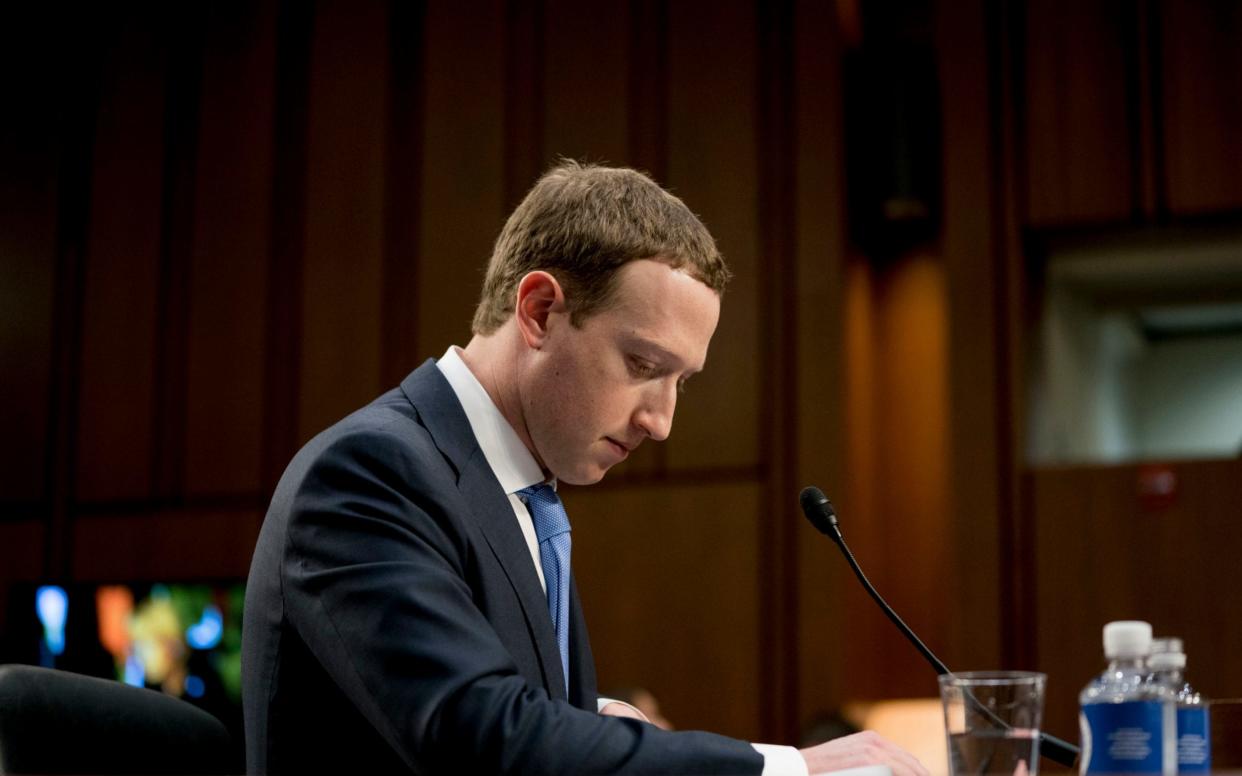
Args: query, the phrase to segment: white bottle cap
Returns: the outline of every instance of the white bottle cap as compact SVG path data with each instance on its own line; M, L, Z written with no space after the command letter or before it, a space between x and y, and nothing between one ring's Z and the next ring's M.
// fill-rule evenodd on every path
M1150 651L1154 655L1165 652L1180 653L1184 652L1183 642L1180 638L1172 637L1161 637L1157 638L1153 638Z
M1145 657L1149 654L1152 638L1152 627L1149 623L1141 621L1113 621L1103 627L1103 640L1105 657L1109 659L1120 658L1138 658Z
M1186 654L1179 652L1154 652L1148 659L1148 665L1150 669L1158 671L1165 670L1177 670L1184 669L1186 665Z

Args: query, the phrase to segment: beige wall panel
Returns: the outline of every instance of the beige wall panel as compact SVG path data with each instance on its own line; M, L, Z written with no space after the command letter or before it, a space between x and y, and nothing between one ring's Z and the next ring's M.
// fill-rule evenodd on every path
M171 511L137 515L126 514L81 516L73 524L72 577L78 580L139 580L164 581L233 578L244 578L248 571L262 516L258 510L208 510L179 512Z
M671 469L747 466L760 463L760 422L765 415L762 402L774 399L759 395L764 382L765 350L777 344L762 342L761 275L768 262L758 255L756 126L756 20L754 6L693 1L669 3L669 167L667 185L705 220L736 276L726 296L706 371L692 380L680 404L666 459Z
M573 566L591 633L601 692L618 685L641 685L655 692L666 715L680 728L707 730L752 739L759 731L759 600L758 528L755 521L761 492L755 483L726 485L673 486L642 488L565 488L565 504L574 526Z
M1163 97L1169 207L1174 213L1189 214L1242 208L1242 151L1237 144L1242 125L1242 7L1230 0L1211 2L1174 2L1167 0L1161 4L1163 43Z
M568 0L549 0L545 6L544 61L544 167L558 157L617 164L627 163L629 3L619 0L585 3Z
M185 482L188 495L255 492L260 488L263 415L265 305L269 246L275 51L275 3L254 8L214 7L206 36L206 57L204 65L190 296L186 428Z
M420 359L440 356L449 344L466 345L470 336L470 324L491 247L505 218L504 183L503 16L500 2L464 5L433 3L427 5L425 24L425 93L421 233L419 242L418 337Z
M164 103L164 51L153 25L140 26L132 20L124 28L106 64L97 125L86 264L77 461L77 496L83 500L146 498L151 490L157 285L162 202Z
M311 52L307 142L306 247L303 280L302 315L303 326L299 436L303 441L381 393L381 315L383 247L384 135L386 116L388 53L385 6L375 3L358 5L338 0L318 7Z

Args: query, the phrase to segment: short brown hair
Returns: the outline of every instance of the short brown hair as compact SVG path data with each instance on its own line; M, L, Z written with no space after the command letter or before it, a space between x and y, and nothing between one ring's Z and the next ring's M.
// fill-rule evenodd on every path
M555 277L564 290L572 324L577 325L610 301L617 272L627 262L650 258L684 271L721 295L731 275L708 230L684 203L641 172L626 168L611 168L563 160L541 177L508 219L495 244L472 325L473 333L486 335L496 331L513 313L517 284L527 273L542 269Z

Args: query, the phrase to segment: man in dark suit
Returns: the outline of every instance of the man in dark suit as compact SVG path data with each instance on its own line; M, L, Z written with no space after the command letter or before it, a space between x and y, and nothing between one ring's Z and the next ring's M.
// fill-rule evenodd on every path
M709 233L685 205L638 172L565 163L544 176L510 218L495 246L469 343L417 368L401 385L314 438L293 459L275 492L252 563L245 610L243 667L248 769L252 772L800 773L872 763L888 764L901 775L924 773L910 756L871 734L806 750L750 744L707 733L662 731L625 705L597 699L591 650L569 568L571 531L554 486L593 483L644 440L668 436L679 389L704 363L728 273Z

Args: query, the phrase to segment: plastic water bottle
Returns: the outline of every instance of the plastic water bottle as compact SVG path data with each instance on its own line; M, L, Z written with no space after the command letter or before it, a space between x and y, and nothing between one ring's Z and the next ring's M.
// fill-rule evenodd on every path
M1186 659L1181 640L1176 638L1154 639L1148 662L1152 681L1160 683L1173 693L1176 701L1177 755L1178 772L1182 774L1193 773L1208 773L1211 769L1211 749L1209 715L1209 708L1200 695L1184 679Z
M1107 669L1088 683L1079 696L1082 745L1080 774L1160 774L1171 776L1177 773L1176 732L1176 708L1173 694L1165 685L1150 680L1146 664L1152 641L1152 625L1139 621L1119 621L1106 624L1103 630L1104 653L1110 664Z

